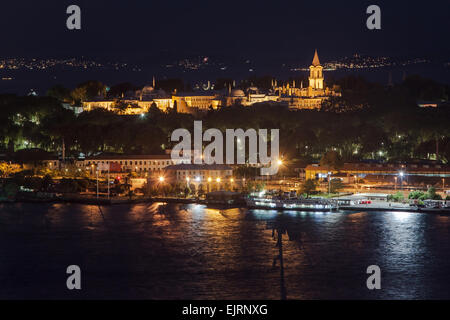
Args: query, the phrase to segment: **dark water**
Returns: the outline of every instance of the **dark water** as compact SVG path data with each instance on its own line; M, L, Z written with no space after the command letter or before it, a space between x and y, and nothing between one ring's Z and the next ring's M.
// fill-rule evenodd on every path
M377 212L337 213L276 212L272 211L236 209L223 210L209 209L199 205L176 205L146 204L103 207L69 204L1 204L0 209L0 298L19 299L37 298L68 299L78 298L201 299L280 299L283 285L288 299L450 299L450 216L410 213ZM74 264L80 266L82 271L82 291L66 290L66 267ZM369 291L366 286L366 268L374 263L381 268L381 290ZM284 279L281 278L279 260L273 268L273 261L279 252L276 242L278 231L282 236Z

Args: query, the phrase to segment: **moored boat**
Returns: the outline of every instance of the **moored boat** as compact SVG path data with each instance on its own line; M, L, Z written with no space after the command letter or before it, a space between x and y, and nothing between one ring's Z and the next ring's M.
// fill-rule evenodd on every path
M303 199L293 198L287 199L272 197L257 197L249 196L246 200L247 205L249 208L262 209L288 210L311 211L333 211L338 209L338 205L334 202L330 200L322 199Z

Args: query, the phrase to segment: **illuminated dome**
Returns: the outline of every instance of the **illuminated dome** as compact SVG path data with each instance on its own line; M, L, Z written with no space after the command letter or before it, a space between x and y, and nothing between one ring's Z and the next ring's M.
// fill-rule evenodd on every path
M248 92L251 93L255 94L259 93L259 89L256 87L253 86L248 88Z
M145 94L149 94L153 93L154 89L152 86L146 86L142 89L142 93Z
M245 93L242 90L238 89L234 89L233 91L232 89L231 96L236 97L245 97Z

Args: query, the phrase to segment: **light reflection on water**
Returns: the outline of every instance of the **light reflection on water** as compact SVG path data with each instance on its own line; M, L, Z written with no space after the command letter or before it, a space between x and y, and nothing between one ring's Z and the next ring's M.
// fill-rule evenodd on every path
M200 205L154 204L120 205L104 207L70 204L0 204L0 270L0 298L126 298L153 299L279 299L285 294L288 299L365 299L380 298L395 299L450 298L450 280L448 272L450 265L450 220L449 216L400 212L355 212L339 213L233 209L214 209ZM83 291L74 293L65 289L65 268L73 263L79 265L83 273ZM366 268L374 263L382 269L382 291L369 291L366 287ZM282 236L283 271L277 258L280 248L276 246L278 234Z

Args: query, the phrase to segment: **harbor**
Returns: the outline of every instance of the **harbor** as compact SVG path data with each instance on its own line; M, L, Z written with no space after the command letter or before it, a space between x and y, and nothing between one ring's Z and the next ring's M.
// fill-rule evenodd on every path
M25 196L20 196L15 199L0 199L0 203L12 203L16 202L31 203L72 203L98 205L114 205L148 203L162 203L195 204L205 205L211 207L261 209L285 211L283 210L333 212L340 211L397 211L425 213L450 214L450 201L442 200L428 200L421 204L416 201L410 201L396 202L388 200L388 194L372 193L351 194L330 198L318 197L306 198L293 196L286 192L283 197L260 192L247 195L236 192L217 191L207 194L205 198L193 197L186 198L176 197L137 197L133 198L127 197L98 197L94 195L79 195L36 194Z

